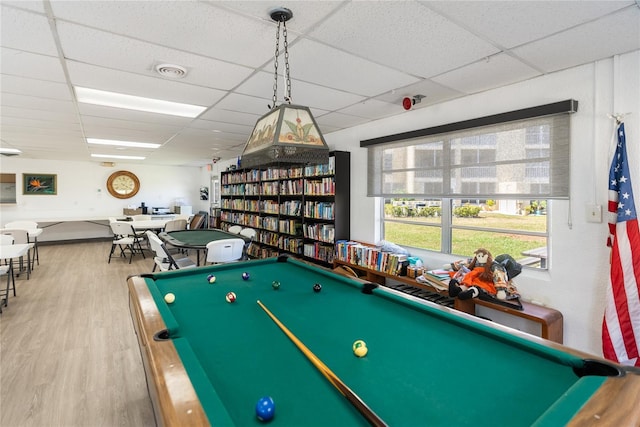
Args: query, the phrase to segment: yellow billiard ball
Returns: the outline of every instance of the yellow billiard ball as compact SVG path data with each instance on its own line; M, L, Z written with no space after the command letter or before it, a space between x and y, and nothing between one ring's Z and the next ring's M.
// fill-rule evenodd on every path
M366 355L368 352L368 350L366 346L360 346L355 349L354 352L355 355L360 358L366 356Z
M353 344L352 348L355 353L355 350L360 347L366 347L366 343L362 340L356 340Z
M165 302L169 304L173 303L175 300L175 295L172 293L167 293L164 297Z

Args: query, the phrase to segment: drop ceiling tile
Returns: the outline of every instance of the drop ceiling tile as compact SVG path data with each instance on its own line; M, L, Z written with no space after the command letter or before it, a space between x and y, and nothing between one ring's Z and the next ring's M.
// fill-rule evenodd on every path
M67 101L24 95L9 93L3 93L1 100L1 104L3 107L14 107L29 110L38 110L53 111L57 113L69 115L75 117L76 113L75 106L71 101Z
M58 54L55 44L51 35L51 30L46 16L34 13L3 6L1 7L2 23L0 30L0 42L3 47L7 47L23 51L36 53L53 56Z
M65 56L68 60L105 67L109 71L116 69L145 76L153 77L168 84L188 84L227 90L237 85L254 71L250 68L181 51L77 25L62 22L58 26L58 31ZM184 67L187 71L186 77L179 79L173 79L160 76L155 71L155 65L166 63L172 64ZM94 47L100 45L100 50Z
M420 77L430 77L441 73L446 70L460 66L485 56L498 52L496 48L484 40L431 10L416 2L380 2L351 2L312 31L311 36L323 42L339 47L359 57ZM373 30L366 31L367 27Z
M115 70L85 64L74 62L69 62L68 67L71 83L76 86L116 92L138 96L192 104L206 107L215 103L223 96L225 92L218 90L150 76L146 76Z
M369 99L340 110L339 112L350 115L366 118L371 118L378 119L391 116L402 112L403 110L402 105L394 104L373 99Z
M272 54L274 35L274 24L266 20L259 20L208 4L191 1L132 1L128 2L108 1L87 1L83 2L53 2L52 7L55 14L62 19L73 22L79 22L85 25L164 46L248 66L258 66L264 63ZM151 21L154 25L141 25L141 16L146 23Z
M18 8L24 9L44 14L45 13L43 1L39 0L35 1L29 0L16 0L18 1L2 0L2 4L6 6L12 6Z
M594 61L615 53L620 54L640 49L640 14L635 7L618 12L600 20L574 28L512 50L514 54L533 64L547 72L551 72ZM563 49L557 49L560 45Z
M512 48L547 36L587 22L632 4L632 1L481 1L424 1L422 3L479 35L506 48Z
M263 113L257 113L253 114L244 112L226 110L219 108L217 106L204 112L199 118L212 121L230 123L254 126L258 119Z
M68 124L80 123L79 122L76 112L66 112L52 111L19 107L7 106L2 106L2 118L18 118L48 121L59 122L61 126L65 126Z
M291 73L297 80L303 81L347 92L364 96L375 96L399 86L404 86L417 82L417 78L410 75L360 58L320 43L308 40L303 40L289 48Z
M57 57L24 52L18 50L2 47L0 50L0 70L3 74L57 82L67 82L61 65Z
M65 83L54 82L39 80L9 75L0 75L0 88L4 94L9 93L32 96L37 96L43 98L54 99L68 101L72 100L69 88Z
M367 122L368 120L364 118L345 114L341 113L332 112L322 115L314 115L320 129L324 132L325 127L333 129L342 129L350 127L359 125Z
M403 98L408 97L412 97L416 95L422 95L426 97L420 102L424 105L428 105L457 97L462 95L461 92L445 87L430 80L422 80L414 84L392 90L375 98L379 100L389 102L396 105L401 106Z
M3 114L2 117L2 134L3 138L10 132L14 133L16 132L27 133L35 130L36 129L41 129L44 131L52 131L56 130L63 131L67 130L81 132L81 128L79 123L75 123L63 122L25 117L11 117Z
M462 93L471 94L525 80L541 74L522 62L505 54L499 54L491 57L441 75L432 78L433 81Z
M256 114L260 116L266 114L269 110L268 106L272 103L271 99L265 99L234 93L230 93L229 95L219 102L216 106L216 108L247 113Z
M180 126L186 126L192 119L188 118L163 114L150 113L139 111L108 107L83 103L78 103L78 107L82 120L85 116L102 117L123 120L130 120L136 122L156 123Z
M339 9L344 3L344 1L333 1L323 0L321 1L307 1L284 5L292 11L293 16L287 23L287 29L296 32L305 32L327 19L330 14ZM270 11L281 6L278 4L261 1L224 1L215 0L207 2L218 7L222 7L237 11L243 14L255 17L259 19L263 19L269 22L274 22L270 16ZM275 23L273 36L275 37Z
M229 133L234 133L244 135L247 139L254 127L255 123L251 123L251 125L241 125L229 123L211 121L199 119L190 124L189 128L207 130L213 134L212 136L216 136L215 134L220 132Z
M291 87L292 103L327 110L337 110L349 105L362 101L365 97L358 95L293 79L291 79ZM261 72L255 74L238 87L235 92L241 93L253 96L269 98L273 97L273 90L274 78L273 73ZM277 81L278 85L277 92L278 103L282 102L285 92L285 84L282 76L279 76Z

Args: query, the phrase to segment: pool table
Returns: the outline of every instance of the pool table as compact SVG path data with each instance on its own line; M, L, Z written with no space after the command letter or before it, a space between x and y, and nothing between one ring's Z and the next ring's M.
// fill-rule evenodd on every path
M197 265L200 265L200 251L206 250L206 246L209 242L223 239L236 238L243 239L246 243L250 243L250 238L237 234L230 233L219 229L197 229L193 230L182 230L158 233L158 236L165 242L177 248L190 249L195 249L197 252Z
M600 425L638 425L640 421L640 376L637 371L457 311L403 295L384 287L337 275L332 271L288 257L273 258L129 277L130 310L140 346L150 394L158 425L183 426L246 426L266 424L256 418L255 405L262 396L271 396L275 402L275 418L268 423L273 426L349 426L368 425L367 419L334 387L258 304L258 300L378 416L389 426L540 426L585 425L597 420ZM369 352L363 357L355 357L352 345L357 340L364 340ZM228 292L234 292L238 299L231 304L224 299ZM169 292L176 296L170 305L163 298ZM207 280L209 274L217 277L213 284ZM322 286L319 293L312 289L316 283ZM272 285L275 280L281 284L277 290Z

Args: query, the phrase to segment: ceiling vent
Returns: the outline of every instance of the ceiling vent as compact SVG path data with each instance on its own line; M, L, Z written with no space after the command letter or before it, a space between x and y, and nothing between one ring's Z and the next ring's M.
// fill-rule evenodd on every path
M174 79L180 79L186 77L187 73L187 69L181 66L172 64L159 64L154 67L156 72L163 77Z

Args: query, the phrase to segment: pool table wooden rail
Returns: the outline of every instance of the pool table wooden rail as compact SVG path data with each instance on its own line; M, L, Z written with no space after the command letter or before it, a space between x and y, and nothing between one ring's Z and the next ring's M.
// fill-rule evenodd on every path
M191 427L210 426L209 422L182 362L172 341L154 341L154 334L167 328L165 324L143 278L137 276L133 276L128 279L130 301L129 305L135 331L137 335L142 359L147 379L147 385L156 420L157 426L187 426Z
M211 425L202 407L184 366L172 341L154 341L154 335L167 328L143 278L138 276L132 276L127 279L130 297L130 310L141 351L149 392L158 426L195 427ZM567 425L571 427L596 426L640 426L640 407L638 399L640 395L640 369L620 367L624 375L607 378L603 385L585 404ZM445 307L387 288L381 288L386 292L394 293L437 309L481 323L516 336L573 354L583 359L590 360L614 367L619 366L602 358L474 316L451 308ZM351 279L361 283L371 283L361 279Z

